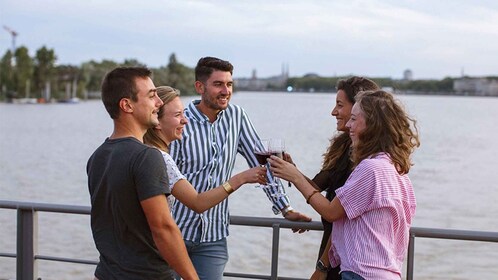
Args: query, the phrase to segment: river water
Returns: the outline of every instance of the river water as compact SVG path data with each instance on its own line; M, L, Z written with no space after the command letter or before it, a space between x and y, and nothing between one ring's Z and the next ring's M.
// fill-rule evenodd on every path
M414 166L410 173L414 186L418 204L413 226L488 231L498 231L498 193L496 163L498 152L498 98L439 96L398 96L412 115L418 120L422 144L414 156ZM88 101L77 104L46 104L42 105L0 104L0 200L11 200L80 205L89 205L85 168L87 159L111 132L112 123L100 101ZM300 94L239 92L233 96L232 102L245 107L262 138L278 137L285 139L287 150L305 175L312 177L320 168L321 156L335 130L335 119L329 115L335 100L335 94ZM436 240L417 238L415 249L415 279L495 279L498 274L498 244L488 243ZM98 256L91 235L88 216L44 213L39 213L39 254L63 257L97 260ZM271 229L262 229L232 226L229 239L230 258L226 271L269 274L271 258ZM284 229L281 234L279 272L280 276L307 277L312 273L321 236L317 231L298 235ZM270 205L263 192L248 184L230 197L230 212L234 215L273 217ZM39 275L42 279L92 279L94 266L38 261ZM16 211L4 209L0 211L0 252L15 253ZM318 216L295 188L287 189L294 208L318 220ZM15 259L0 258L0 279L15 279ZM245 162L241 157L237 163L235 172L245 169ZM194 97L182 97L185 104Z

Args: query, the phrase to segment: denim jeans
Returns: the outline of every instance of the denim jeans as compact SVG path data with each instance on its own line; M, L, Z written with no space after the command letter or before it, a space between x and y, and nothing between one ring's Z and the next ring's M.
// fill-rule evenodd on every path
M223 277L223 273L228 260L228 251L226 238L221 239L221 240L213 242L194 242L185 240L185 244L190 258L196 270L198 275L201 280L221 280ZM180 280L179 275L175 279Z
M357 274L353 272L349 271L342 271L340 275L342 280L365 280L364 278Z

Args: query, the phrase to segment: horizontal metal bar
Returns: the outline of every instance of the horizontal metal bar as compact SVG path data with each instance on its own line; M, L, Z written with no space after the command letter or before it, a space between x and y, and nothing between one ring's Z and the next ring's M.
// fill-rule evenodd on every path
M72 214L82 214L86 215L90 214L90 206L82 206L68 205L58 204L40 203L28 202L12 201L0 200L0 208L13 209L29 210L45 212L67 213Z
M0 257L5 257L16 258L17 256L16 254L8 253L1 253L0 251Z
M317 221L307 222L300 222L290 221L285 219L279 218L250 217L244 216L234 216L230 215L230 224L233 225L247 226L268 227L272 227L277 224L282 228L299 228L311 230L323 230L323 224Z
M224 272L223 276L226 277L240 278L251 279L263 279L267 280L272 278L270 276L262 275L250 274L236 273L228 272ZM307 280L307 278L300 278L286 277L278 276L278 279L281 280Z
M418 238L426 238L445 239L462 240L471 241L494 242L498 242L498 232L480 231L459 230L451 229L424 228L418 227L412 227L410 230L410 234Z
M498 243L498 232L474 231L464 230L446 229L411 227L410 232L411 238L422 238L445 239L471 241L494 242ZM277 226L281 228L297 228L311 230L323 230L323 226L321 222L316 221L308 222L294 222L279 218L252 217L238 216L230 216L230 224L242 226L271 227ZM26 202L10 201L0 200L0 208L33 211L90 215L90 206L79 206L55 204ZM53 261L95 265L98 264L98 261L85 260L36 255L34 259ZM225 272L223 276L230 277L256 279L270 279L270 276L251 274ZM0 253L0 257L4 257L17 258L16 254L8 253ZM279 276L278 279L287 280L305 280L300 278L283 277ZM409 255L412 254L415 252L408 252ZM409 274L407 279L410 279Z
M253 279L270 279L270 276L262 275L251 274L235 273L229 272L225 272L224 271L223 276L228 277L240 278Z
M60 257L56 257L40 255L35 255L35 259L60 262L76 263L80 264L97 265L98 263L98 261L93 261L80 259L66 258Z

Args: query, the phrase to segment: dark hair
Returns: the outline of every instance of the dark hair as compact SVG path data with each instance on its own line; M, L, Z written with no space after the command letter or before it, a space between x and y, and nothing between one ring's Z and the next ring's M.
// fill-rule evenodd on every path
M136 102L138 90L136 87L136 78L146 78L151 77L151 71L144 67L117 67L106 74L102 83L101 90L101 97L107 111L112 119L118 119L120 111L119 104L120 100L124 98L129 98Z
M418 135L418 130L416 124L416 120L408 116L403 107L390 93L380 90L362 92L356 96L357 105L359 105L365 119L366 128L361 133L358 138L358 142L353 146L353 160L354 166L358 165L362 160L381 152L387 153L400 174L407 174L412 164L410 157L416 147L420 147L420 141Z
M344 153L348 152L351 145L351 139L347 133L342 132L338 134L330 140L330 144L324 156L324 162L323 160L322 170L328 170L335 167L336 169L343 170L348 169L344 166L337 166L341 157ZM355 102L355 97L359 92L367 90L379 90L380 88L376 83L369 79L357 76L353 76L347 79L342 79L338 81L337 86L337 90L343 90L346 94L349 101L354 104Z
M371 80L367 78L356 76L354 76L347 79L343 79L339 80L336 86L337 90L343 90L346 94L349 101L354 104L355 102L355 97L358 92L370 90L377 90L381 88L375 83Z
M200 81L204 83L208 80L211 75L215 70L229 72L233 75L233 65L228 61L222 60L218 58L212 57L202 57L198 62L195 68L195 77L196 81Z

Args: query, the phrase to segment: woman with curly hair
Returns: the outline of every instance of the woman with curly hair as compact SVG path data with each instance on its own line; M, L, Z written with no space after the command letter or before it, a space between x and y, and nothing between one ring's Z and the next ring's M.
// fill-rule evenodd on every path
M353 76L347 79L338 80L335 106L332 110L331 115L336 118L336 128L338 133L330 140L330 144L323 156L323 163L320 171L312 180L314 187L321 191L326 191L326 197L330 202L335 196L335 190L344 185L352 170L352 162L350 158L351 150L351 141L346 124L351 115L351 110L355 102L355 97L360 91L375 90L380 90L379 86L371 80L363 77ZM327 280L337 280L341 279L339 274L340 270L339 266L331 268L328 262L328 250L325 250L332 231L332 224L326 220L322 218L322 222L324 227L324 231L319 251L318 258L315 269L317 274L327 274ZM285 153L284 158L292 161L291 157Z
M333 267L340 265L341 279L401 279L401 271L408 244L409 231L415 212L416 202L412 184L407 175L412 165L411 154L420 144L415 120L409 117L401 105L391 94L381 90L361 92L355 97L356 103L352 106L351 117L346 125L352 142L352 151L351 155L353 171L343 186L336 190L336 197L330 201L317 193L321 192L315 189L306 178L293 164L272 156L269 160L273 174L293 183L303 195L308 203L324 218L333 224L333 232L328 245L328 263ZM315 272L311 279L326 279L326 275Z

